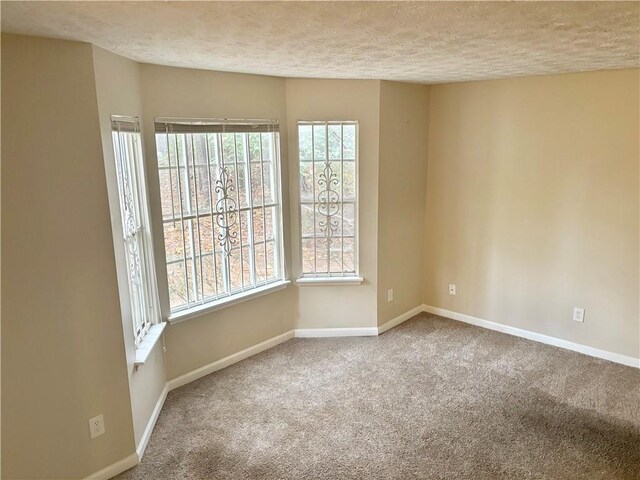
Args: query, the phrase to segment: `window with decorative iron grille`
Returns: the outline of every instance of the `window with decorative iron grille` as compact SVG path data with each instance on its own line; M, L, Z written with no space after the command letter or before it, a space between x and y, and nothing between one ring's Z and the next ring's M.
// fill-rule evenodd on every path
M119 203L121 214L122 228L127 267L127 276L135 345L138 346L149 329L151 325L160 321L160 313L153 256L144 174L141 136L139 122L136 117L112 116L111 120Z
M284 280L284 260L282 238L279 129L277 121L265 120L206 120L157 118L155 128L169 296L171 315L225 301Z
M354 121L299 121L298 126L299 176L300 186L300 217L302 278L358 277L358 124Z

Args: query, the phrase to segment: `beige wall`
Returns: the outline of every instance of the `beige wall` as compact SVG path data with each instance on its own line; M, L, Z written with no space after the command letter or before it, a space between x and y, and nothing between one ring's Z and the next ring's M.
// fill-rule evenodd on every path
M423 304L423 270L424 230L427 160L428 101L429 87L424 85L382 81L380 91L380 143L378 209L378 293L377 298L378 326ZM388 289L393 289L393 300L388 302Z
M311 285L297 288L298 296L297 328L364 327L375 327L377 323L376 302L377 268L378 161L379 135L379 110L380 82L369 80L334 80L286 79L287 113L289 125L290 179L289 186L292 198L291 212L293 265L292 271L294 279L299 277L300 253L298 208L297 121L302 120L357 120L359 124L359 244L360 275L366 280L360 286L331 286Z
M99 124L91 45L21 36L2 35L2 205L2 354L2 478L81 478L123 458L135 451L124 347ZM104 413L106 434L91 441L88 418Z
M160 207L153 122L155 117L230 118L270 118L279 120L281 127L283 190L283 214L285 221L285 249L286 263L290 266L289 201L287 189L288 175L285 84L285 79L264 76L222 73L200 70L145 65L141 65L141 82L144 114L143 118L152 214L159 288L166 289L166 269L164 265L164 249ZM167 381L294 328L294 289L290 286L286 289L170 326L165 333ZM164 315L169 311L167 296L162 294Z
M639 277L639 70L621 70L432 86L431 90L425 256L424 303L633 357L640 356L638 295ZM573 306L586 307L585 324L572 321ZM448 283L457 283L457 296L447 295Z
M128 283L128 273L124 247L121 217L112 136L111 115L142 116L140 85L139 64L94 46L93 50L94 66L103 152L113 231L113 240L118 278L121 312L123 327L135 439L136 445L140 444L143 434L166 383L165 376L164 356L161 341L156 344L144 365L136 370L134 366L135 352L133 329Z
M640 357L639 296L639 126L638 70L615 71L431 86L374 81L286 79L136 64L84 43L2 35L2 109L2 204L12 206L2 212L2 477L7 478L81 478L132 454L165 382L294 328L375 327L416 306L421 302L631 356ZM297 120L358 120L360 124L360 271L366 282L361 286L294 286L171 326L166 331L167 358L158 344L148 364L134 373L126 292L118 294L118 241L113 242L106 174L113 165L108 119L111 114L141 114L145 141L148 179L160 289L166 284L153 124L155 116L277 118L281 126L285 252L291 280L299 276L297 142ZM91 441L86 419L100 413L105 415L106 434ZM587 308L585 324L570 321L573 305ZM457 283L458 296L447 296L447 284ZM395 288L394 302L385 301L388 288ZM117 231L118 210L112 204L111 213ZM162 311L169 312L165 293Z

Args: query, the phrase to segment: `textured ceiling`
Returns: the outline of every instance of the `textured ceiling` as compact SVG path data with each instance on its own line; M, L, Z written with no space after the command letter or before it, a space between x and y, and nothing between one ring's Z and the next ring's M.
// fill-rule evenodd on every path
M2 1L2 31L86 41L141 62L187 67L294 77L361 78L388 79L433 83L640 66L640 2L628 2L251 2L10 2Z

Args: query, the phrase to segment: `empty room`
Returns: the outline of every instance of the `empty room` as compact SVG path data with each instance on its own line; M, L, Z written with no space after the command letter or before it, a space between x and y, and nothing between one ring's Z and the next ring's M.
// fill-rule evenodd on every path
M1 1L1 479L205 480L640 479L640 2L507 2Z

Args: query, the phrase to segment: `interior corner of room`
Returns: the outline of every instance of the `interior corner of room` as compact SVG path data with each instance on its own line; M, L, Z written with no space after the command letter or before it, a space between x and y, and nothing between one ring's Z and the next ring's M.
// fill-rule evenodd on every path
M168 396L177 389L278 345L308 345L319 359L328 337L356 337L329 344L337 352L356 341L375 341L387 335L412 335L417 326L447 318L627 366L640 368L640 188L640 77L637 58L625 68L601 67L506 78L424 81L400 74L394 79L306 78L154 64L132 49L133 60L95 44L57 38L51 30L21 28L27 6L3 4L2 63L2 478L111 478L140 463ZM139 156L140 210L141 226L146 225L147 274L152 301L137 325L124 200L117 125L129 121L140 143L125 144ZM465 339L450 359L461 359L480 337L453 326L450 335ZM57 24L76 11L34 4L29 12L43 11ZM223 178L233 174L237 205L230 209ZM337 356L335 370L362 351L355 348ZM270 359L269 370L294 368L280 357ZM232 135L233 160L226 161L226 135ZM498 337L488 354L501 360ZM306 159L302 137L309 131L310 153ZM91 420L102 417L95 439ZM580 361L559 355L570 367ZM334 158L329 134L337 138ZM15 30L4 27L13 18Z

